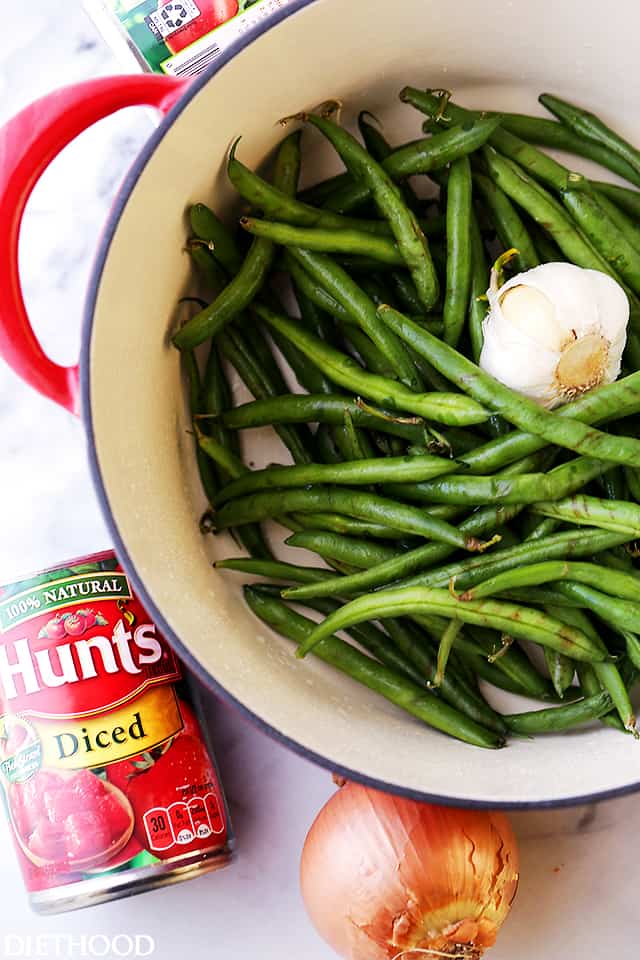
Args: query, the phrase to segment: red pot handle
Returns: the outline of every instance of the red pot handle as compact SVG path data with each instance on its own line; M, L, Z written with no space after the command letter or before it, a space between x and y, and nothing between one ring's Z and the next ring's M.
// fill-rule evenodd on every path
M79 413L79 366L65 367L57 364L45 354L34 333L26 311L19 277L18 254L20 228L26 204L35 184L52 160L77 136L97 121L125 107L139 105L153 106L165 113L173 106L189 82L158 75L142 75L99 79L67 87L46 96L27 107L0 130L0 355L29 385L74 413Z

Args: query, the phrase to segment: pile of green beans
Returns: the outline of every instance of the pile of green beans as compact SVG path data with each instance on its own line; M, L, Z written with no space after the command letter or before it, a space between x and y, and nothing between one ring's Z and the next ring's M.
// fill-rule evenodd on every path
M640 672L640 571L636 568L640 535L640 438L640 190L640 152L595 115L546 93L539 100L556 119L462 108L444 91L405 87L399 100L418 111L416 140L393 144L368 110L358 114L358 137L338 123L335 104L296 117L296 129L280 142L266 177L243 164L238 140L231 149L227 171L244 212L235 225L223 222L207 204L197 203L188 211L192 234L186 245L198 275L197 308L173 335L187 379L197 466L208 505L200 527L205 537L229 531L246 554L216 561L220 576L242 575L268 580L244 586L245 601L257 617L294 644L298 658L310 652L428 726L475 746L496 749L509 737L556 733L596 720L615 731L636 734L630 691ZM558 258L608 273L621 283L630 301L630 327L622 377L549 412L479 369L490 264L512 247L517 252L503 269L512 275ZM307 126L332 146L344 172L301 189ZM243 431L273 428L284 448L274 463L257 467L244 455ZM628 181L630 188L589 179L547 154L541 146L588 159ZM254 399L233 407L229 384L238 377ZM491 686L507 692L509 709L500 715L487 700ZM287 555L279 560L275 533L284 526Z

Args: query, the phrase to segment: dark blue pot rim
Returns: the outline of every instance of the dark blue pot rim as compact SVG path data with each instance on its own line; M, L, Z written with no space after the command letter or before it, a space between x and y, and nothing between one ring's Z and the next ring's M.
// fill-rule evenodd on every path
M90 398L91 371L89 358L94 314L101 279L112 241L129 198L152 155L168 130L197 94L221 68L259 37L290 16L320 0L293 0L287 6L237 40L199 77L193 81L187 91L176 105L162 120L140 152L120 187L103 232L92 270L85 304L81 343L81 396L91 474L101 509L118 555L145 607L184 662L211 692L238 710L261 730L305 759L343 776L376 788L418 800L466 808L520 810L566 807L620 797L640 790L640 781L623 787L556 800L524 801L477 801L413 790L380 780L342 766L303 746L266 722L234 697L202 666L171 628L149 593L131 558L114 518L98 462Z

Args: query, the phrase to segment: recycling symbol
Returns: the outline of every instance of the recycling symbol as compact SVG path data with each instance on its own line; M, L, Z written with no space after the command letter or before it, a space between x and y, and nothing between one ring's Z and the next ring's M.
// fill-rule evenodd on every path
M161 15L167 26L172 30L178 30L189 18L188 12L183 3L177 2L169 2L162 8Z

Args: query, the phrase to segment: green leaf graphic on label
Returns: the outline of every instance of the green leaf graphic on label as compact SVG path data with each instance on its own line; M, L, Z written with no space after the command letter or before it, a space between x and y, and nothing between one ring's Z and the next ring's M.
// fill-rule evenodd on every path
M5 779L11 783L23 783L30 779L41 768L42 760L42 752L41 743L38 741L21 748L17 753L0 763L0 771Z
M11 783L21 783L27 781L40 769L42 762L42 751L41 744L36 731L29 721L19 715L8 714L0 719L0 742L1 754L4 758L0 763L0 773L5 780Z

